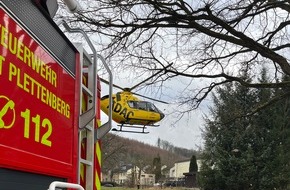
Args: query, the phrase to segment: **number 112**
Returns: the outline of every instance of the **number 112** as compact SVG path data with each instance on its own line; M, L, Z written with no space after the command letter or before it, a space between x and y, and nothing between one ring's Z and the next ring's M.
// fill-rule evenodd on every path
M35 115L35 117L31 117L30 111L31 110L27 109L23 112L21 112L21 117L25 118L24 119L24 137L28 139L30 138L30 130L32 126L31 123L33 123L35 128L34 139L35 142L39 142L44 145L51 147L52 145L51 139L50 141L49 138L51 136L52 132L52 125L49 119L45 118L42 121L39 114ZM46 131L41 137L41 142L40 139L41 131L40 133L41 127L46 129Z

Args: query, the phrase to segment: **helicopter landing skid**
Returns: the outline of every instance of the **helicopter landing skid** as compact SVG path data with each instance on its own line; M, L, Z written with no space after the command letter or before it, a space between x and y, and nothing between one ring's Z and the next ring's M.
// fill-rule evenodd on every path
M119 129L113 128L112 131L125 132L134 133L138 133L147 134L150 132L145 131L146 127L145 125L144 127L129 125L118 125L120 128ZM127 130L123 130L123 127L132 128L138 129L142 129L142 131Z
M147 134L150 132L144 131L139 131L141 132L137 131L126 130L113 128L112 131L118 132L122 132L135 133Z
M153 127L159 127L161 125L148 125L146 126Z

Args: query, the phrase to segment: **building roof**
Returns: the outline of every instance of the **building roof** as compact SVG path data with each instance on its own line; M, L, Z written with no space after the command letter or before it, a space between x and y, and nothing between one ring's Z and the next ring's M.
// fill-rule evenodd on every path
M185 160L181 160L174 163L176 163L189 162L190 162L191 159L183 159Z

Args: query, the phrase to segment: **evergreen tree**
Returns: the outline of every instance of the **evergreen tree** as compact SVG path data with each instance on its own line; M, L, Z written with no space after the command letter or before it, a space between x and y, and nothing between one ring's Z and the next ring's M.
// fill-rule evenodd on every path
M275 105L273 109L273 113L275 113L273 118L273 122L274 126L272 135L270 136L271 138L270 146L272 150L272 152L275 156L270 164L272 168L273 179L271 185L277 189L290 189L290 151L289 153L290 147L290 96L285 99L279 100ZM282 88L284 89L279 89L275 91L275 95L280 95L284 93L290 93L290 88ZM289 75L282 78L282 82L290 81Z
M193 155L192 156L190 161L189 172L197 172L198 171L198 167L196 157L197 156Z
M157 158L156 156L153 160L153 172L155 175L155 180L157 183L162 176L161 171L161 159L158 153Z
M207 118L204 134L205 144L205 149L202 157L203 163L201 169L199 183L205 189L210 190L214 189L235 190L287 189L289 182L289 145L289 120L290 122L289 100L282 100L257 113L250 115L255 105L268 101L271 96L277 95L278 92L274 92L268 89L261 89L253 90L245 88L238 84L226 85L218 90L214 98L214 105L211 109L212 118ZM260 83L267 83L267 74L264 68L261 74ZM242 77L248 78L246 71Z
M236 84L235 86L230 85L226 85L224 89L220 88L218 91L219 96L214 96L214 102L216 109L211 110L214 120L207 119L206 123L207 123L205 135L205 151L203 157L204 165L208 167L202 169L201 177L204 176L202 181L205 187L211 189L215 188L237 190L244 189L249 183L249 174L241 171L247 168L247 172L250 169L247 164L246 145L244 137L244 132L249 125L249 117L238 117L245 114L250 109L249 106L253 104L254 96L250 90Z

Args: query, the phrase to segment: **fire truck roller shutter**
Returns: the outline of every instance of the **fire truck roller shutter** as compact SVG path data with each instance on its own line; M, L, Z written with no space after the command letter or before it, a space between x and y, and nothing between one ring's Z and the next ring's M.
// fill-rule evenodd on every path
M0 169L0 189L7 190L21 190L19 189L28 190L38 190L42 189L44 190L48 189L49 186L51 182L55 181L59 181L66 182L66 180L61 178L57 178L55 177L37 174L27 172L23 172L9 169L1 168Z

